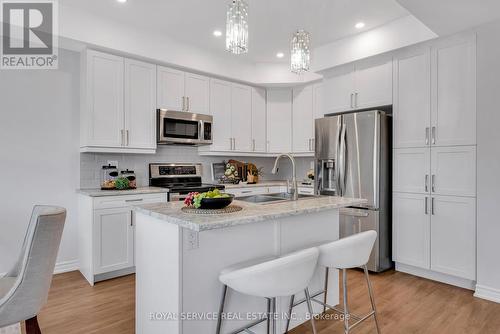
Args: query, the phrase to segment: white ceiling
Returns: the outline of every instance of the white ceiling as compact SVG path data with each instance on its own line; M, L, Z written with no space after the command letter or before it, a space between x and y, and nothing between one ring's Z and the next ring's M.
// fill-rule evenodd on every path
M288 55L289 42L291 35L296 29L303 28L311 32L313 48L387 23L410 14L394 0L247 0L249 4L249 54L241 56L252 62L288 62L287 57L279 61L275 56L278 50ZM230 0L129 0L122 5L115 0L59 0L64 4L87 10L106 18L136 27L166 34L173 39L224 55L224 36L217 38L211 34L216 28L225 33L225 13ZM353 25L361 20L367 25L361 30L357 30Z

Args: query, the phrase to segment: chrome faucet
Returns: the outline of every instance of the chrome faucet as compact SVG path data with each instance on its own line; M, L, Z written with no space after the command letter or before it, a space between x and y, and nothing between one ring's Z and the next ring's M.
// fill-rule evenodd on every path
M292 199L295 201L298 200L298 185L296 175L296 164L295 160L293 156L289 154L281 154L276 158L275 162L274 167L272 171L272 174L277 174L279 167L278 168L279 162L279 160L283 157L288 157L290 160L292 164L292 183L293 189L289 189L292 195Z

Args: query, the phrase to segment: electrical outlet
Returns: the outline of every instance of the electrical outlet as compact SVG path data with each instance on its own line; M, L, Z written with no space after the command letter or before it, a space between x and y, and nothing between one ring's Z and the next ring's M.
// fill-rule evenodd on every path
M194 231L187 231L186 236L186 249L190 250L199 248L199 233Z
M108 159L107 164L112 166L116 166L116 168L120 167L118 165L118 161L115 161L109 160Z

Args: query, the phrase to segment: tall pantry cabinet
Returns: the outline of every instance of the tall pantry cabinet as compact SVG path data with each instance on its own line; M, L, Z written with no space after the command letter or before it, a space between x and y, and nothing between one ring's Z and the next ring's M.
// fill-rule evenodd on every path
M476 152L475 39L472 35L439 42L431 47L414 48L400 52L394 60L394 90L393 183L393 259L400 270L421 273L422 268L427 275L462 286L469 287L476 278Z

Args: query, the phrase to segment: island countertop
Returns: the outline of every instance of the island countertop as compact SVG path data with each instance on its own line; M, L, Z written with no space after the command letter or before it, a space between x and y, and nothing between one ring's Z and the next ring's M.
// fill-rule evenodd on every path
M285 217L318 212L363 204L367 200L339 197L323 196L325 197L304 198L297 201L286 201L277 203L257 204L235 200L232 204L240 206L244 209L237 212L226 214L190 214L182 212L181 208L185 205L181 202L156 203L141 205L133 207L134 211L177 225L190 230L197 231L220 229L233 226L253 223Z

